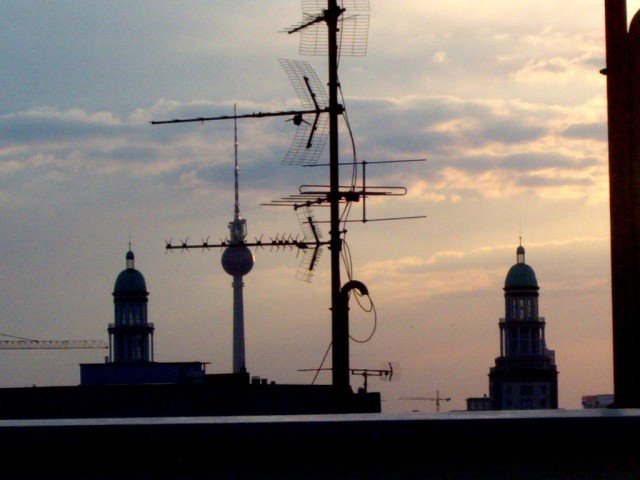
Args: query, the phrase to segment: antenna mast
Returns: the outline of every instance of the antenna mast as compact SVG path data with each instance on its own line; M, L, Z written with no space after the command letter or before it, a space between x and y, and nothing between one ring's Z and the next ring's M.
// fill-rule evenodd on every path
M330 211L330 240L331 262L331 301L332 323L332 374L333 386L340 390L349 388L349 338L347 321L343 317L340 302L341 279L340 274L340 254L342 247L339 208L340 199L339 184L339 153L338 130L338 115L343 113L343 107L338 102L338 66L337 59L338 53L337 34L339 17L345 10L338 7L337 0L328 0L328 7L324 14L328 32L329 117L330 171L330 191L329 195Z

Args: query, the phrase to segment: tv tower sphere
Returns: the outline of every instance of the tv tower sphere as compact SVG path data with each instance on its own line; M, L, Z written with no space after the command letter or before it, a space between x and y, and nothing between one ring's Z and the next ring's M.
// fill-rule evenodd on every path
M253 254L249 248L245 246L232 247L227 247L223 253L221 261L223 268L228 275L235 276L243 276L247 274L252 270L254 263L254 258Z

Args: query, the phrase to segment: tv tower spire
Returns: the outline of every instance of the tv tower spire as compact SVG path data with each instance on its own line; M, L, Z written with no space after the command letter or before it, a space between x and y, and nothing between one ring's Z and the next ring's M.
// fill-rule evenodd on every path
M237 124L237 119L234 119L234 176L235 198L234 223L240 221L239 195L238 154ZM236 106L234 103L234 116L237 116Z
M243 284L242 277L250 272L254 263L253 254L247 246L237 244L242 244L247 234L246 219L242 219L240 215L239 200L237 120L234 120L234 185L235 191L234 220L229 223L230 235L230 246L226 248L222 256L221 261L224 271L233 277L233 373L241 373L246 372L243 297ZM234 116L237 111L234 104Z

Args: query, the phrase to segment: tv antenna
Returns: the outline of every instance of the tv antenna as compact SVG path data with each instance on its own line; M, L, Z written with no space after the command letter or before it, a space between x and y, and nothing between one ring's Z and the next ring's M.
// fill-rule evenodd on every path
M293 206L295 210L317 206L329 206L329 240L325 242L315 237L314 248L327 244L330 250L331 277L332 383L337 391L347 393L350 389L348 309L343 308L341 274L341 258L346 231L342 225L346 222L352 202L374 195L405 195L407 190L402 187L372 187L366 185L364 175L366 163L359 164L355 158L355 144L351 134L354 153L352 185L340 186L340 164L338 119L342 115L350 131L344 100L340 103L341 90L338 75L340 55L357 56L366 54L369 19L369 0L302 0L303 20L286 31L289 35L301 31L300 53L311 55L328 55L328 96L324 92L324 88L308 62L285 60L280 62L290 79L302 104L303 109L282 111L154 121L153 125L285 116L298 128L292 144L284 159L284 164L315 165L326 143L326 122L328 123L329 157L329 185L302 185L298 194L273 202L273 204ZM203 248L229 246L225 241L215 245L204 243L192 247L185 242L174 247L169 241L166 248ZM268 243L273 246L283 245L300 248L308 243L289 238L283 244L281 238ZM363 167L363 184L356 186L358 164ZM237 245L252 246L267 245L257 242ZM348 267L349 283L354 282ZM401 217L378 220L395 220ZM362 221L367 220L364 212Z
M379 377L383 380L391 381L394 372L392 364L389 361L389 368L381 369L366 369L350 368L350 374L354 376L363 376L363 385L360 391L366 393L368 390L368 377ZM316 372L333 370L330 368L317 368L313 369L300 369L297 371L304 372L311 371Z
M277 234L264 241L262 236L251 241L246 241L247 231L246 219L241 218L239 203L238 154L237 119L243 117L236 114L236 108L234 104L234 116L228 117L234 119L234 220L229 223L230 236L217 243L210 243L208 238L203 240L199 243L189 243L188 237L174 244L172 239L166 242L166 250L188 250L192 249L209 250L213 248L221 248L225 249L222 260L225 271L229 270L234 277L234 296L242 297L240 285L243 282L235 277L244 275L252 268L254 262L248 247L259 248L269 247L276 250L287 249L301 251L305 253L296 277L309 282L321 252L321 247L329 242L321 240L322 237L316 226L315 218L309 209L301 211L299 217L304 238L290 234ZM236 360L234 364L234 371L242 369L241 360ZM295 150L300 148L295 141L291 148ZM243 352L233 356L239 359L244 357ZM244 344L244 341L237 340L234 345ZM243 327L239 327L239 331L243 331ZM239 271L247 270L244 274ZM168 122L151 122L155 123L166 123ZM169 123L180 122L176 120ZM312 157L306 156L307 160ZM241 274L235 275L236 271Z
M109 347L104 341L98 340L41 340L33 339L0 333L0 337L10 338L13 340L0 340L0 350L19 350L56 349L105 349Z

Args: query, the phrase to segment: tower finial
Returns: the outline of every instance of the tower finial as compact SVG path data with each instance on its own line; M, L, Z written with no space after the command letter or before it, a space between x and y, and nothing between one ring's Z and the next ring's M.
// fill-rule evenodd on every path
M525 262L525 250L520 241L520 244L517 249L517 263L520 264L524 264Z
M130 246L129 245L129 249L126 255L126 267L127 269L131 269L135 268L134 258L135 258Z
M522 246L522 220L520 220L519 223L519 246Z
M520 219L519 224L519 245L517 249L517 263L521 263L524 264L525 262L525 250L523 246L522 245L522 222Z
M134 268L134 255L132 251L132 239L131 241L132 235L131 233L132 229L130 224L129 227L129 232L128 247L128 251L126 255L126 268Z

